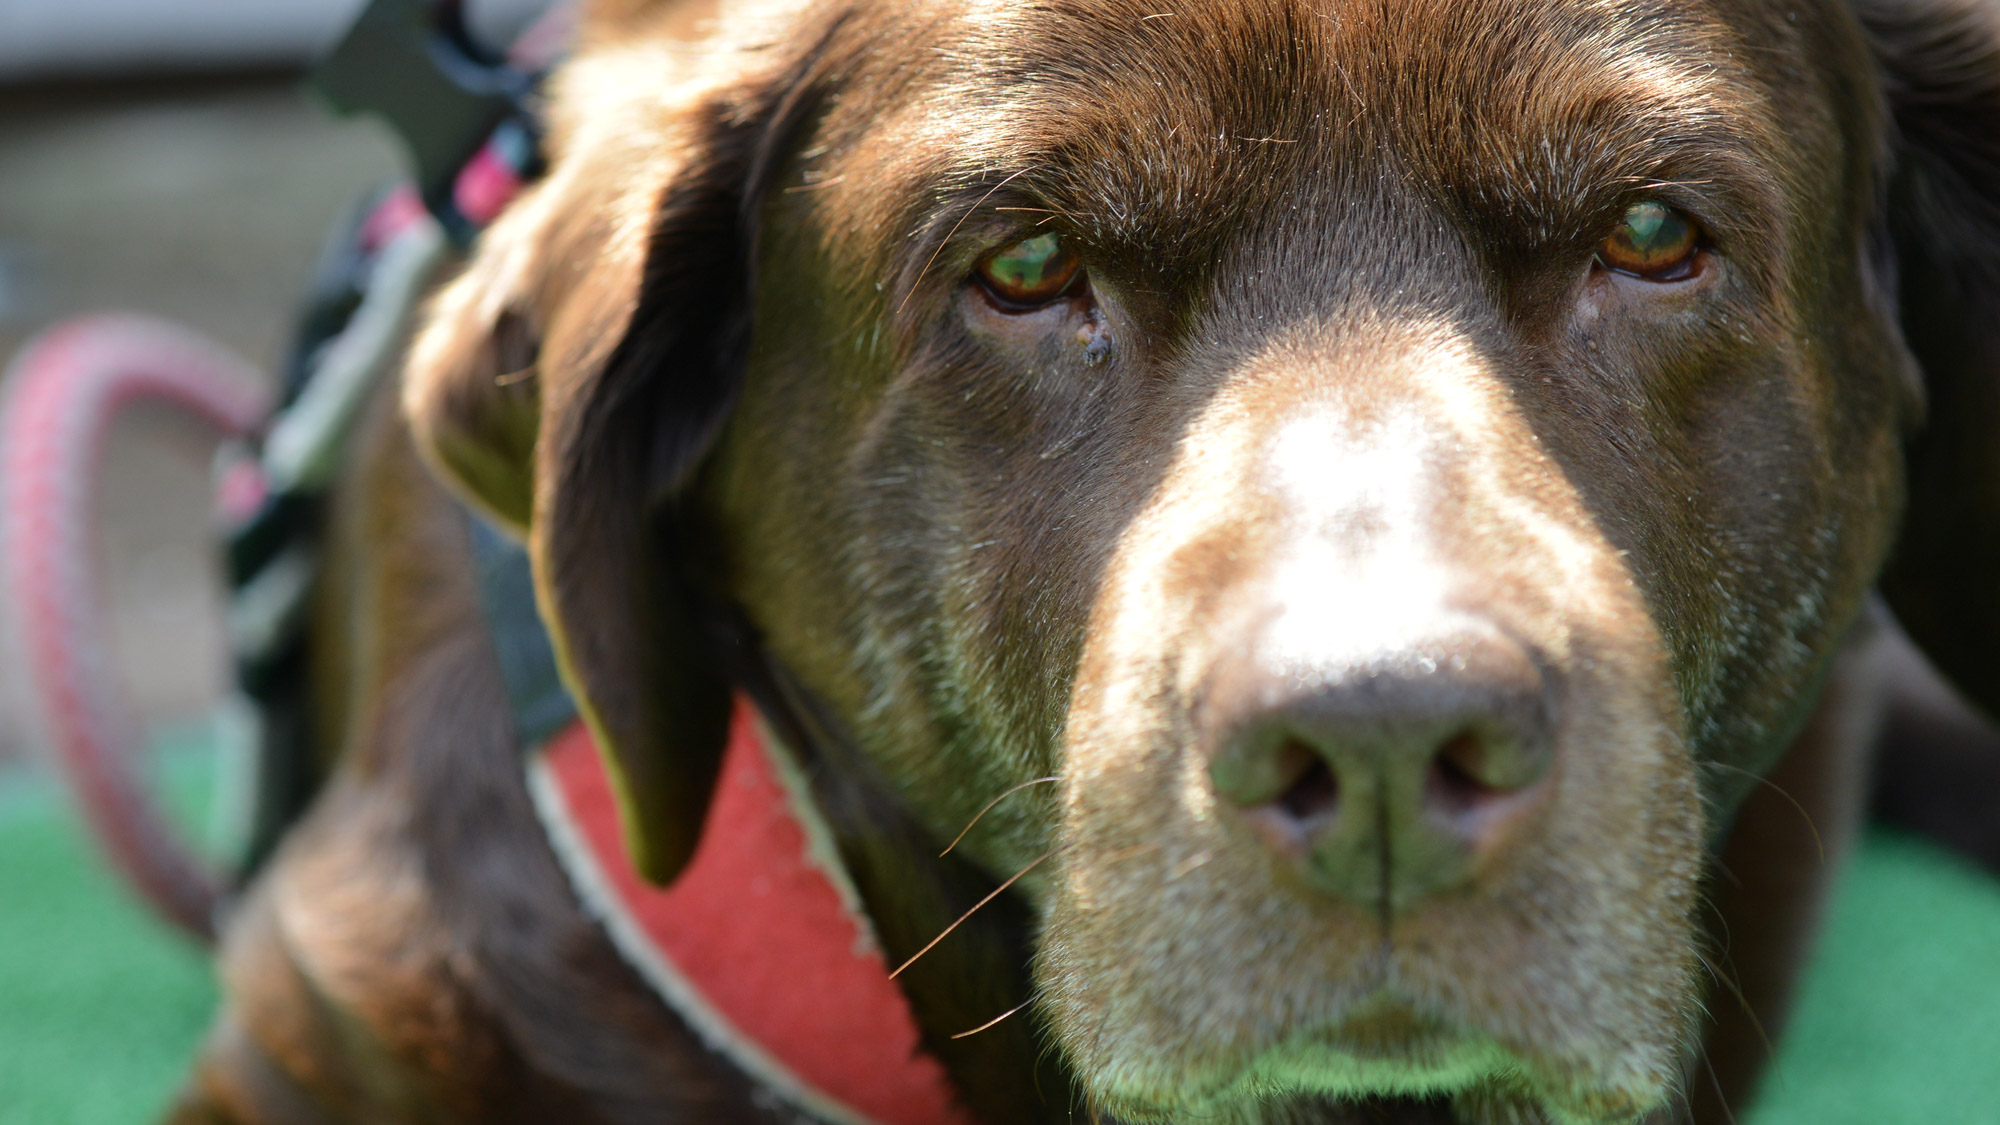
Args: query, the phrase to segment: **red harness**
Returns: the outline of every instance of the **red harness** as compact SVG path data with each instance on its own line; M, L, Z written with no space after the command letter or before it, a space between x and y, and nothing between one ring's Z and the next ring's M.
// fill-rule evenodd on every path
M552 843L586 908L599 917L616 946L657 992L710 1046L796 1108L838 1125L970 1125L943 1067L924 1051L908 1000L893 980L859 900L788 758L772 746L751 705L739 696L709 821L691 864L668 888L648 884L632 869L624 850L613 794L589 732L580 721L565 727L529 759L530 789Z

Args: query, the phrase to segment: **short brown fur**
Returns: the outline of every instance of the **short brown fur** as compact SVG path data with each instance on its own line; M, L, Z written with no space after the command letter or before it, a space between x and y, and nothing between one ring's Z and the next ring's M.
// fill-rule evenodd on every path
M1973 701L1998 707L2000 344L2000 16L1942 1L1555 5L1533 0L1270 0L1198 7L1092 0L1000 7L831 1L736 14L694 45L673 5L605 4L552 91L552 171L502 218L431 311L394 405L385 398L343 491L329 663L340 668L342 766L229 926L226 1009L177 1121L769 1121L742 1076L700 1048L577 906L533 820L470 576L462 513L419 463L527 541L566 677L613 766L636 859L670 880L698 839L733 683L758 693L808 772L892 962L908 957L1008 874L1051 857L902 978L927 1039L978 1119L1244 1122L1723 1122L1748 1096L1813 928L1825 879L1858 818L1863 753L1876 721L1861 622L1874 585ZM1549 765L1520 828L1471 866L1410 875L1386 811L1374 866L1293 871L1217 788L1247 725L1353 697L1342 676L1407 687L1424 661L1471 667L1489 649L1522 656ZM1632 203L1650 198L1699 216L1708 257L1692 280L1667 288L1592 266L1594 249ZM1088 285L1037 311L1003 310L972 279L988 254L1041 230L1082 252ZM1003 790L1051 774L985 814L950 858L934 855ZM950 1037L1032 1000L988 1032Z

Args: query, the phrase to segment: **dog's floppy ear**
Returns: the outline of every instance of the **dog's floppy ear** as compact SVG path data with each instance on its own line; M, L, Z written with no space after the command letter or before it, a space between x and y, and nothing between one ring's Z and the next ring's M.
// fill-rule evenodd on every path
M1876 53L1892 118L1893 167L1888 192L1888 232L1895 260L1903 332L1923 374L1927 416L1909 445L1910 497L1903 530L1883 588L1903 625L1941 670L1991 715L2000 715L2000 10L1971 0L1869 0L1860 10Z
M592 50L565 68L552 92L551 171L487 232L466 272L441 293L413 353L405 385L405 409L425 454L470 500L527 537L540 609L554 640L562 673L606 757L634 862L647 877L664 882L680 870L697 842L727 733L731 688L701 627L675 540L677 495L712 440L735 393L747 345L758 184L789 102L779 79L753 84L742 78L667 90L664 77L686 66L686 57L657 46Z

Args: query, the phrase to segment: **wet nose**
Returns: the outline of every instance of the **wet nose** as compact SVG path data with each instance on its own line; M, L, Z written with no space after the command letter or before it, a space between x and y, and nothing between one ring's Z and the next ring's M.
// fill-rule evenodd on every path
M1531 652L1498 629L1474 623L1363 657L1265 663L1252 658L1235 661L1211 679L1207 703L1220 728L1209 771L1219 793L1241 812L1254 834L1311 888L1394 916L1425 898L1467 884L1531 834L1551 784L1553 752L1548 684Z

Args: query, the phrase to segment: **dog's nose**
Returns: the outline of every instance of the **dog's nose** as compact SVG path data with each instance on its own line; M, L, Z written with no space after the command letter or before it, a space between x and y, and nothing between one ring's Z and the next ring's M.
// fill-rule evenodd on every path
M1222 721L1210 773L1220 794L1240 810L1255 833L1312 888L1394 915L1437 893L1465 884L1530 834L1551 784L1553 750L1546 679L1528 650L1496 629L1474 625L1369 657L1277 666L1242 660L1210 680L1209 713Z

